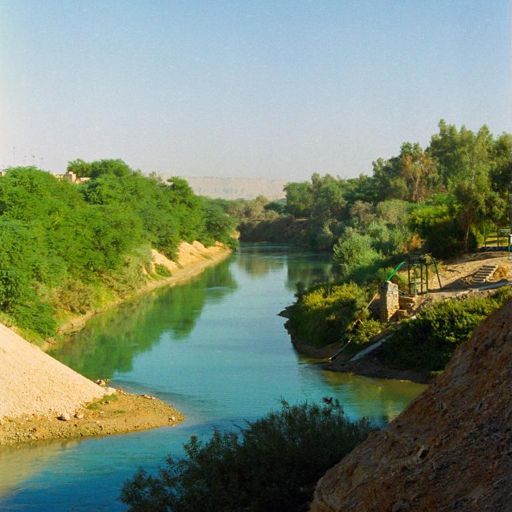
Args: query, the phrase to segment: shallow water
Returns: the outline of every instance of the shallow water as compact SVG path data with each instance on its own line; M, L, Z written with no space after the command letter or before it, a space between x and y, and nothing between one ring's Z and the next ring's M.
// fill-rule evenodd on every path
M271 245L243 245L239 253L185 285L155 292L91 320L85 329L65 345L55 350L52 355L90 378L112 378L112 385L134 391L153 394L176 405L188 418L178 427L82 441L53 442L0 450L0 510L102 511L125 510L118 498L122 484L139 466L153 471L169 453L180 454L182 444L193 434L208 435L213 426L226 427L265 414L269 409L278 408L281 398L293 403L305 400L315 401L325 396L337 396L350 418L365 416L380 424L395 417L424 387L416 384L359 377L323 371L309 361L297 355L283 326L284 319L276 314L292 302L297 282L307 284L329 276L331 272L329 260L317 254L288 251L282 247Z

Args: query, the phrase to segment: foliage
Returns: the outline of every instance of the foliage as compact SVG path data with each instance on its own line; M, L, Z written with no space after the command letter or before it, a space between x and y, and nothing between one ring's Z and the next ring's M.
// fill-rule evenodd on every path
M323 346L331 343L343 341L348 335L347 330L356 319L363 319L367 315L365 308L369 300L366 290L353 283L348 283L334 286L322 285L314 287L298 297L297 302L288 309L289 315L289 329L299 337L301 341L316 346Z
M388 342L384 344L379 354L379 358L386 364L398 368L432 371L442 370L448 362L457 346L468 340L473 330L490 314L512 298L512 290L508 286L488 297L470 297L462 300L454 299L437 303L421 311L416 317L401 324L398 330Z
M94 308L102 294L101 288L122 295L139 287L144 281L143 267L148 267L150 245L172 258L180 241L198 240L211 245L217 240L229 242L234 223L221 209L195 195L183 179L172 178L166 182L155 177L146 177L120 160L104 160L89 163L75 159L67 168L80 176L90 176L90 180L82 185L75 185L34 167L11 168L0 179L0 310L17 325L30 331L37 337L46 337L55 333L57 312L84 313Z
M290 183L285 187L286 197L285 213L301 221L296 227L294 236L287 241L303 244L315 249L341 251L342 239L353 234L348 228L354 229L363 237L369 234L370 225L378 226L381 237L366 248L362 259L378 260L373 250L387 256L414 248L432 252L436 256L454 255L475 249L489 225L508 224L509 195L512 191L512 135L506 133L495 138L485 125L475 132L463 126L459 128L440 120L438 131L424 148L417 143L403 143L398 154L387 159L380 158L373 162L373 175L348 179L336 178L328 174L324 176L314 174L310 181ZM265 230L253 225L247 231L253 241L278 230L279 218L253 218L252 222L265 221ZM371 265L361 264L360 276L371 273ZM345 254L338 257L345 266Z
M362 234L354 228L349 227L345 232L343 237L340 238L333 249L335 261L339 264L342 276L349 278L361 278L362 270L364 268L364 274L368 273L368 268L370 273L373 273L382 260L382 254L374 248L374 240L370 234Z
M436 257L442 258L460 254L463 250L463 240L464 234L457 221L455 212L457 207L454 197L448 194L440 194L433 197L427 201L414 207L411 212L410 220L410 224L413 230L417 232L425 241L425 249Z
M165 511L182 512L195 512L199 510L208 510L212 512L246 511L259 512L284 512L305 509L312 496L316 482L327 470L367 437L371 429L367 421L349 422L337 401L330 399L322 405L311 404L291 405L282 401L281 411L269 413L261 419L250 422L238 432L220 432L215 430L210 440L203 442L194 437L185 445L186 458L179 460L169 457L166 466L160 470L157 476L152 476L141 470L123 486L121 498L133 512Z
M358 345L363 345L369 342L382 331L383 325L377 320L370 318L366 318L368 319L361 320L355 327L350 334L351 343L354 343Z

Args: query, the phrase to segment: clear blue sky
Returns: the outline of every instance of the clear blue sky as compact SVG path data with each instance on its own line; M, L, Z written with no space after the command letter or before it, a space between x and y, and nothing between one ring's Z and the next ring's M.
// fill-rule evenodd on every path
M427 143L440 118L475 129L486 123L495 134L512 130L512 4L505 0L316 0L232 1L0 0L0 165L34 163L59 172L72 159L122 158L134 167L191 176L255 176L301 180L316 172L347 176L370 172L373 159L395 155L404 140Z

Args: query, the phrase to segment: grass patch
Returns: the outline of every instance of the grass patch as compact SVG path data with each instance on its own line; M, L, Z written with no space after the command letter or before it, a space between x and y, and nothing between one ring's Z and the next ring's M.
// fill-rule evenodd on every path
M115 393L107 395L106 395L100 399L93 402L87 405L87 409L92 411L99 410L102 406L108 404L106 403L111 402L119 400L119 396Z

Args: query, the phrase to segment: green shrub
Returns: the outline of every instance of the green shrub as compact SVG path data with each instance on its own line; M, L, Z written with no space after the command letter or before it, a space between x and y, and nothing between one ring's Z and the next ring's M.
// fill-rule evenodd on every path
M90 284L86 284L79 280L75 279L68 279L55 292L52 303L55 308L77 314L85 314L93 308L96 297L94 287Z
M370 235L366 234L362 234L353 228L347 228L345 232L335 245L333 249L335 262L339 264L342 277L347 277L353 275L357 269L368 267L373 268L382 259L382 255L373 246L374 241Z
M151 512L155 511L194 512L205 510L212 512L282 512L302 510L310 500L317 480L332 466L366 438L371 429L366 419L350 423L337 401L322 405L306 404L292 406L283 401L280 412L272 412L257 421L249 422L237 432L220 432L215 430L210 440L203 443L193 436L185 446L186 458L178 460L169 457L166 466L160 470L157 476L152 476L141 470L123 486L121 498L131 512Z
M372 319L365 319L358 323L358 324L352 331L350 338L351 338L351 342L356 344L361 345L365 344L369 342L377 335L381 332L383 328L382 324L378 320Z
M382 346L378 357L387 365L402 369L410 369L424 371L438 371L444 369L457 346L468 340L475 328L490 314L512 298L512 290L509 286L501 289L493 295L488 297L470 297L462 300L454 299L437 303L421 311L416 318L404 322L390 340Z
M368 296L366 291L353 282L334 286L321 285L314 288L301 295L296 303L289 308L289 326L294 335L302 342L319 347L335 342L343 341L347 336L347 328L360 316L365 316L364 309L368 301Z
M233 224L222 210L195 195L184 179L174 178L165 181L143 176L120 160L105 160L89 163L78 160L69 164L80 175L88 174L92 179L85 184L78 186L33 167L11 168L0 179L0 312L16 325L40 336L52 334L55 328L54 313L69 312L82 314L92 309L101 296L108 294L122 296L140 287L146 280L152 245L171 257L182 240L191 241L197 239L212 243L218 239L228 242Z
M155 273L159 276L164 277L168 277L172 276L172 272L164 265L160 264L155 264Z
M439 194L428 201L417 205L412 211L410 221L411 227L420 234L425 241L425 249L435 256L443 258L452 257L464 252L464 233L456 219L455 214L456 205L452 196L445 194ZM475 245L474 240L472 238L472 249Z
M33 332L37 335L44 337L49 337L54 335L56 331L57 325L53 315L54 313L53 308L49 305L44 303L34 294L31 299L15 304L9 311L10 316L13 318L16 325L22 328Z

